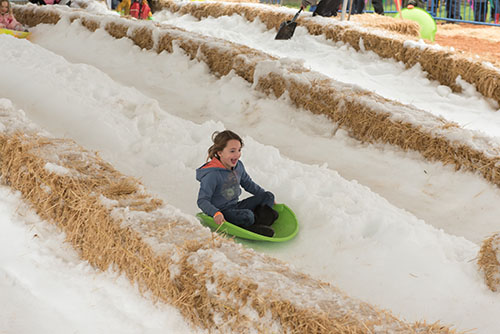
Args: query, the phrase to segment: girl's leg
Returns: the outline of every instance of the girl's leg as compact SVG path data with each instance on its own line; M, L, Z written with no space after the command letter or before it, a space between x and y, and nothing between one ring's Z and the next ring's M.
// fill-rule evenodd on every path
M274 195L270 192L266 192L261 194L249 197L237 203L236 208L239 209L248 209L252 211L255 210L256 207L260 205L266 205L272 208L274 204Z
M254 214L251 210L247 209L234 209L226 209L222 211L226 220L245 229L258 234L270 237L273 237L274 231L270 226L266 226L254 224L255 219Z
M229 208L222 210L225 219L229 222L235 225L245 228L253 225L255 220L253 211L248 209Z
M239 208L243 208L252 210L254 214L254 223L258 225L263 225L268 226L272 225L279 215L278 212L273 209L272 208L274 204L274 195L270 192L265 192L263 194L251 197L245 200L238 203L237 206Z
M226 220L235 225L246 228L254 224L255 220L254 211L257 206L262 205L266 205L272 208L274 204L274 195L270 192L266 192L261 194L249 197L239 202L234 206L226 209L221 210Z

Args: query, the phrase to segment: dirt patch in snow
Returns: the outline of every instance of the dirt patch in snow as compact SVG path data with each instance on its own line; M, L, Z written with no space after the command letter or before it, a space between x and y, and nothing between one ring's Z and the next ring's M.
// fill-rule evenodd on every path
M445 24L439 25L434 42L442 46L452 47L472 57L478 57L494 64L498 67L500 67L500 27L468 24Z

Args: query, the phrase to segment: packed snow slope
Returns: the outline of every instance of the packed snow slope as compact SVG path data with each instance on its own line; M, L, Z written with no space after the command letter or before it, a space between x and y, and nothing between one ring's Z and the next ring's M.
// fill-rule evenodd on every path
M369 145L356 142L324 118L293 108L286 98L272 99L255 92L249 84L234 74L218 79L209 74L205 64L190 60L180 51L158 54L139 49L128 39L116 40L100 29L92 34L76 21L71 24L62 19L56 26L40 25L32 29L32 42L0 36L3 58L0 62L0 73L11 81L1 83L2 95L55 136L72 138L87 148L100 151L102 156L123 173L140 178L149 190L186 213L195 214L198 186L193 171L204 162L212 131L229 128L243 135L245 142L242 159L256 182L275 193L278 202L285 202L294 209L301 223L299 235L290 243L275 245L245 242L249 246L290 263L302 271L339 287L350 295L391 310L398 316L410 320L441 321L462 330L477 329L478 333L495 333L500 326L498 297L486 288L475 263L480 241L497 228L499 192L477 175L455 172L452 168L424 161L417 153L406 153L385 145ZM300 27L290 42L273 41L275 31L267 31L259 22L249 23L239 17L208 19L199 22L189 17L176 17L163 12L156 18L185 28L246 44L275 55L287 56L339 81L352 82L390 98L400 100L490 134L498 123L493 111L499 107L482 98L469 87L464 94L455 94L427 79L418 67L406 70L403 65L381 59L370 53L357 53L345 45L335 45L319 37L308 36ZM445 115L445 110L457 111Z
M7 186L0 186L0 220L2 224L0 238L0 298L4 301L0 307L0 332L22 334L59 334L76 333L80 334L113 333L135 334L139 333L158 334L167 332L172 333L204 333L191 329L177 310L169 305L154 305L130 285L130 281L124 276L119 277L112 271L104 273L100 272L81 260L69 244L64 243L65 236L54 225L40 220L33 210L23 203L19 195L13 193ZM4 105L6 100L0 100L0 105Z
M417 166L411 162L407 164L387 165L385 157L381 157L378 151L367 150L357 142L347 144L358 146L353 159L358 168L353 169L351 160L343 154L348 138L339 146L339 140L331 141L330 137L334 132L339 137L344 135L331 126L325 131L307 131L308 126L295 121L288 110L283 110L283 115L277 116L281 120L290 120L295 128L302 127L308 133L303 137L296 131L294 138L277 138L268 129L269 125L276 126L272 115L260 122L254 122L239 132L259 137L261 141L272 145L280 140L281 151L291 157L305 162L326 163L347 179L354 179L366 185L398 206L404 208L433 225L454 234L464 236L478 244L492 231L490 227L496 220L496 206L484 210L484 198L489 198L491 204L498 195L496 187L486 185L475 177L465 182L460 179L469 177L464 173L457 176L452 168L446 168L445 185L433 171L433 164L423 163L420 158ZM427 95L428 105L416 105L421 109L443 116L443 112L448 110L447 118L468 129L472 119L479 124L471 129L492 135L498 127L498 113L492 112L494 103L483 98L468 85L462 82L467 94L457 94L449 92L449 88L429 81L417 66L408 70L391 60L382 60L372 53L357 53L343 44L332 49L332 43L319 37L312 37L304 33L283 45L273 39L275 32L269 32L259 22L249 23L238 16L233 16L234 24L229 23L218 29L211 27L205 32L222 37L240 31L239 35L230 40L244 41L250 36L256 36L253 44L244 43L254 48L259 41L263 46L272 41L275 49L284 49L285 54L293 53L302 44L306 45L293 61L309 63L309 59L315 59L320 66L310 67L340 81L348 81L349 75L359 85L372 91L375 87L389 87L385 90L399 95L384 94L380 91L375 91L388 98L399 100L404 103L412 103L414 92L423 91L421 101L426 101L423 97ZM207 90L194 94L196 87L181 87L184 74L173 67L171 73L160 64L156 67L163 70L141 77L147 70L150 60L138 62L118 55L107 56L108 51L100 45L89 54L89 47L76 40L73 47L64 49L56 42L47 42L47 47L77 61L89 62L92 56L92 64L99 68L107 67L107 73L126 85L133 85L148 95L153 94L163 108L176 103L180 105L172 111L195 122L222 119L231 128L231 118L223 114L217 118L205 111ZM218 111L228 110L232 115L233 94L227 89L219 94L228 94L216 100L223 106ZM173 78L174 88L165 84L166 73L181 78ZM354 68L345 70L345 75L339 77L338 73L345 67L345 63L354 64ZM192 108L183 108L186 98L197 104ZM318 159L318 151L327 149L329 154ZM187 16L187 20L194 25L201 25L193 17ZM329 59L324 60L329 48L335 51ZM455 210L456 207L468 207L468 212ZM297 145L304 145L305 150L297 150ZM368 81L376 81L378 85L370 85ZM249 27L258 27L247 34ZM214 21L224 21L228 18L222 17ZM414 186L406 186L406 182L413 182ZM272 53L268 48L261 47L264 51ZM336 61L338 66L328 69ZM474 202L479 195L481 203ZM450 93L442 98L443 91ZM244 105L248 112L253 108ZM365 172L367 168L372 169L370 173ZM404 179L404 186L398 181ZM168 23L178 23L168 19ZM190 28L184 23L182 28ZM171 89L177 89L174 95ZM205 19L209 22L215 19Z

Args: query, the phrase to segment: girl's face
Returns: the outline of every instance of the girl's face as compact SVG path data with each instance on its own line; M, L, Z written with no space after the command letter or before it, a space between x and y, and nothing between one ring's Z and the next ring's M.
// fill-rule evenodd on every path
M8 12L9 7L9 3L6 1L2 1L0 4L0 14L4 15L5 14Z
M228 169L235 167L238 161L241 156L241 145L240 141L235 139L230 139L226 144L225 148L221 151L217 152L219 156L221 163Z

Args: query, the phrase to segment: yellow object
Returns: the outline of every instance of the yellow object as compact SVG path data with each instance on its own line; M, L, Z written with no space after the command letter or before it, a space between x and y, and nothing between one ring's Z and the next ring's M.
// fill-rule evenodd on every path
M0 30L0 34L6 34L11 35L17 38L24 39L22 38L27 38L30 34L30 32L19 31L7 29L1 28Z
M116 7L116 11L122 15L130 15L130 12L131 0L124 0L120 2L120 4Z
M143 7L145 5L147 5L149 9L149 5L148 0L143 0L142 3ZM148 15L148 19L147 17L148 20L152 20L152 13L150 8Z

